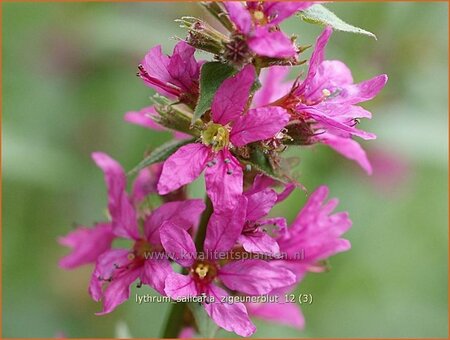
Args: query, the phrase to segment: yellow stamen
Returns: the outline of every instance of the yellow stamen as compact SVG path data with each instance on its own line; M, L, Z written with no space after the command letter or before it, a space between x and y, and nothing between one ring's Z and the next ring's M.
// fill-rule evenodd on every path
M202 143L208 146L211 146L214 151L217 152L228 146L229 142L229 131L226 127L219 124L210 123L202 133Z
M208 273L209 269L209 266L206 264L204 264L200 263L200 265L199 263L195 269L195 273L202 279L204 279Z
M332 94L331 93L328 89L323 89L322 92L323 96L328 97Z

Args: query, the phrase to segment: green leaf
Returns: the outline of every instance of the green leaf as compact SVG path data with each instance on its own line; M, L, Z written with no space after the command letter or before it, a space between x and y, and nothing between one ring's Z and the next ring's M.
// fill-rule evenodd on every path
M236 69L229 65L218 62L208 62L203 65L201 69L200 82L200 94L198 102L196 106L195 111L192 118L192 123L195 123L210 107L215 93L224 80L235 74L237 71Z
M287 178L274 169L270 161L264 151L259 148L255 148L250 151L250 157L248 158L238 157L241 163L247 166L251 169L255 169L260 173L266 174L265 175L283 183L287 183Z
M194 138L182 140L173 140L166 143L155 149L134 168L130 171L129 171L128 175L131 175L148 166L156 163L164 161L168 158L174 153L181 147L187 144L194 142L198 138L194 137Z
M319 4L317 4L310 7L306 10L299 12L298 16L306 22L310 23L323 25L327 26L331 26L333 29L341 31L362 34L367 35L376 39L377 39L373 33L351 25L345 22L339 18L332 12L325 7Z

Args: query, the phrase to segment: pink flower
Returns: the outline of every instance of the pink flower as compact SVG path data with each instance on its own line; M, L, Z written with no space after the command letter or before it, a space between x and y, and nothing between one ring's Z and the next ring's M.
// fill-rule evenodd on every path
M238 239L238 243L242 245L245 251L271 256L279 256L280 250L277 241L265 231L265 227L272 226L277 227L279 231L286 231L287 225L286 219L281 217L271 218L264 218L268 214L275 204L285 199L294 188L294 185L288 185L284 191L279 194L273 189L269 187L275 182L266 176L258 175L255 179L252 187L243 194L247 199L247 206L240 209L246 209L246 216L242 232Z
M227 1L223 3L229 14L230 19L235 25L239 33L245 36L248 47L255 53L263 56L284 58L295 56L297 52L296 47L289 37L284 34L277 26L284 20L294 14L298 11L303 10L311 6L314 2L282 2L248 1L244 4L240 2L231 1Z
M111 245L115 237L116 237L112 230L111 223L105 222L96 224L94 227L79 227L65 236L58 239L58 242L62 245L72 248L72 252L64 257L59 262L59 267L66 269L72 269L85 264L94 263L101 254L111 248Z
M198 93L198 86L200 69L202 62L196 62L194 55L195 49L183 41L179 41L175 47L172 56L167 56L162 53L161 45L159 45L151 49L146 55L139 66L139 76L144 82L148 86L152 88L162 95L166 96L171 99L179 99L182 101L195 104Z
M369 175L372 170L366 154L359 144L353 140L351 136L357 136L364 139L375 139L375 135L355 128L359 118L371 118L371 113L356 104L373 99L385 85L387 81L387 76L383 74L354 85L350 70L340 61L335 60L331 61L324 60L324 50L332 32L332 28L326 28L317 41L315 49L311 57L310 64L307 76L300 84L295 82L290 92L269 105L278 105L287 109L291 114L291 119L312 130L307 143L314 143L318 142L328 145L344 156L357 162ZM288 68L271 68L266 78L273 80L267 86L263 85L262 89L254 96L261 101L274 93L278 96L281 86L279 85Z
M350 242L339 237L351 227L351 222L346 211L330 215L338 203L338 199L332 199L325 203L329 189L325 186L321 186L312 194L303 208L293 222L286 233L280 235L277 240L281 252L285 258L269 262L276 268L286 268L296 274L296 281L300 282L308 271L317 272L323 271L323 267L319 263L331 256L350 249ZM294 290L296 285L272 290L269 295L279 297L280 303L248 304L246 305L250 315L261 318L267 321L288 325L300 329L304 328L304 318L298 305L293 303L285 303L285 295Z
M111 223L98 226L85 236L81 241L79 236L84 231L77 231L70 239L80 241L74 255L78 255L79 261L88 259L92 260L96 259L96 263L89 287L89 293L96 302L103 298L104 310L97 315L109 313L129 297L129 287L138 277L143 284L147 284L164 295L164 279L172 270L169 262L160 243L159 230L162 224L167 221L176 222L178 226L187 230L198 223L199 217L205 206L201 200L188 200L163 204L149 215L139 216L138 209L133 205L133 201L126 192L126 177L121 165L104 153L93 153L92 157L105 174L105 179L108 191L108 210L111 217ZM117 237L133 241L133 249L111 249L111 241ZM141 195L147 190L139 186L143 182L135 182L134 193L139 195L133 200L139 203ZM108 229L110 233L108 239L103 235L96 236L100 232L100 228ZM142 219L143 233L139 232L138 223ZM149 253L160 254L147 259ZM106 247L105 242L110 241Z
M207 123L201 137L201 143L191 143L182 147L165 161L158 186L158 192L163 195L191 182L197 178L205 168L206 189L216 211L224 210L233 207L242 193L243 187L243 171L239 162L230 151L233 147L240 147L253 142L270 138L283 128L289 120L289 116L285 110L279 107L270 107L250 109L244 114L248 100L251 87L254 83L255 73L253 65L247 65L236 75L225 80L219 88L214 97L211 109L211 122Z
M281 252L286 255L286 259L277 260L272 263L289 269L297 275L297 281L300 281L307 271L324 271L318 263L331 256L350 249L350 241L340 238L342 234L349 230L352 224L347 212L342 212L331 214L338 204L338 200L334 198L325 203L329 189L325 186L321 186L312 194L305 205L290 226L287 233L280 235L277 239Z
M115 238L121 234L114 226L112 222L97 223L94 227L79 227L65 236L59 238L59 244L72 248L72 253L61 259L59 263L60 267L67 269L71 269L86 264L95 262L100 255L111 248L111 244ZM106 183L108 187L110 197L109 202L110 208L114 210L116 205L121 205L123 201L129 201L129 204L138 205L148 194L156 192L156 187L155 176L152 175L148 167L140 171L133 185L133 192L130 198L127 197L125 192L126 182L126 176L119 164L108 156L100 153L94 153L92 156L97 165L104 171Z
M237 209L227 215L213 214L208 224L203 253L198 254L189 233L168 221L161 230L161 241L167 253L171 255L174 260L189 271L188 275L173 273L168 276L165 283L165 291L167 295L175 299L185 297L205 296L208 300L203 305L207 313L218 326L242 336L249 336L256 330L249 318L245 306L241 303L229 303L221 300L229 295L226 289L250 295L258 295L265 294L275 289L293 284L296 277L288 270L271 266L268 262L258 259L246 259L235 261L230 261L224 265L219 259L224 255L231 251L242 229L242 224L245 218L245 210ZM239 205L246 205L247 199L242 196ZM221 288L215 283L220 281L225 288Z

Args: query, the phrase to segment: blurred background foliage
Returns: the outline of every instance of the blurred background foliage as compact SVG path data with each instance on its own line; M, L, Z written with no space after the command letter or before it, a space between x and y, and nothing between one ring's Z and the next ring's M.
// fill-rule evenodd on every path
M138 305L132 299L107 316L98 317L93 314L102 308L87 295L90 267L67 272L59 269L56 261L68 251L57 244L56 238L70 231L74 223L89 225L105 217L106 197L102 174L91 162L90 153L96 150L106 151L130 170L141 158L145 150L170 138L169 133L155 133L123 122L123 113L148 105L151 92L135 76L136 66L149 48L160 43L168 54L175 42L171 37L186 34L172 20L183 15L206 16L202 9L193 3L3 3L3 107L2 151L3 171L3 337L52 337L60 333L70 337L110 337L123 335L126 327L134 337L158 337L168 309L166 305ZM310 191L322 183L330 185L331 195L341 198L339 209L350 211L354 226L346 236L353 244L352 250L331 259L331 271L321 274L309 274L297 291L314 294L314 304L302 306L307 327L302 331L257 321L258 330L254 337L447 337L447 245L448 241L447 150L447 73L447 3L334 3L327 6L346 21L376 33L379 41L336 31L326 52L329 59L342 59L352 68L356 82L386 72L390 78L387 86L377 99L364 106L374 112L374 121L363 122L364 128L377 134L378 140L365 144L376 173L369 178L354 164L322 146L289 150L289 155L298 157L297 174ZM284 25L287 32L298 34L300 44L312 44L322 28L292 18ZM274 211L274 215L285 214L291 221L305 201L305 194L299 190ZM194 195L201 195L201 182L192 188ZM140 293L152 292L144 286Z

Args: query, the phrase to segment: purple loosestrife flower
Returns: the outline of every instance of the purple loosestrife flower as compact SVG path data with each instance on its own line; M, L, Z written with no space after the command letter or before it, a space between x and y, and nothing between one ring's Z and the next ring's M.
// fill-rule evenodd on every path
M224 5L229 13L229 17L236 27L238 33L245 37L245 41L249 48L255 53L263 56L279 58L296 57L297 50L292 40L281 31L278 26L281 22L294 14L298 11L306 9L311 6L313 2L283 2L248 1L244 3L232 1L225 1Z
M351 246L349 241L341 238L342 234L349 230L352 224L347 212L332 213L338 204L338 199L334 198L325 203L329 191L326 186L322 186L313 192L305 205L289 227L287 233L280 235L277 239L281 252L286 255L286 259L274 261L275 265L280 265L289 269L297 275L297 281L301 280L306 272L311 271L315 272L325 270L320 266L319 262L325 260L331 256L341 252L349 250Z
M112 222L101 222L92 227L79 227L65 236L59 238L59 244L72 248L72 253L66 256L60 260L59 264L62 268L71 269L89 263L94 263L101 254L110 249L113 241L118 235L114 231ZM117 192L124 192L126 184L125 179L125 175L119 164L106 155L97 153L93 153L93 158L96 163L104 172L106 184L115 187ZM149 168L145 168L140 171L134 182L132 195L129 199L130 203L136 206L150 193L156 193L156 179ZM109 162L111 166L105 166L105 162ZM116 196L120 202L124 198ZM111 177L117 178L112 182Z
M240 147L253 142L270 138L283 128L289 120L289 116L285 110L279 107L270 107L250 109L245 113L251 87L255 79L255 71L253 65L247 65L236 75L225 80L219 88L214 96L211 108L211 122L207 123L202 133L201 142L188 144L179 149L165 161L158 186L158 192L163 195L195 180L205 168L206 189L216 211L224 210L234 207L243 191L243 171L239 162L230 151L233 147Z
M344 156L357 162L369 174L373 171L364 151L358 143L352 139L352 135L365 139L375 139L375 135L355 128L359 118L371 118L371 113L356 104L373 99L385 85L387 81L387 76L383 74L357 84L353 83L351 72L343 62L335 60L324 60L324 50L332 32L332 28L326 28L317 40L316 46L310 60L308 73L305 79L300 83L295 82L290 91L282 97L270 104L265 101L266 105L276 105L286 108L291 115L291 121L299 121L312 127L312 132L308 139L309 144L318 142L328 145ZM264 85L255 96L262 104L268 96L275 97L274 93L278 95L281 88L285 88L286 84L278 86L286 72L287 68L276 67L271 69L266 77L271 82L266 86Z
M188 229L197 224L199 217L205 206L201 200L188 200L163 204L149 215L139 216L138 209L132 204L133 200L128 195L125 190L126 184L126 177L121 165L104 153L94 153L92 157L105 174L105 179L108 191L108 210L111 217L110 227L115 239L116 237L133 241L132 249L103 249L100 254L95 247L103 244L96 238L89 238L85 240L91 247L91 253L95 252L98 257L89 287L90 294L96 302L103 298L104 308L100 314L105 314L110 312L129 297L129 287L138 277L142 283L147 284L163 294L164 290L164 280L167 274L171 272L170 262L164 255L159 236L159 229L165 221L175 221L179 227ZM140 182L136 182L132 192L136 195L135 201L139 202L148 189L140 187ZM146 254L151 252L160 253L160 257L146 259ZM143 225L143 233L139 232L138 224L141 220Z
M270 262L272 266L286 268L296 274L296 281L300 282L308 271L319 272L325 270L318 262L325 260L331 256L350 249L350 242L339 237L352 226L347 212L332 213L338 203L338 199L332 199L325 203L329 189L325 186L321 186L311 195L307 202L286 232L282 234L276 239L284 258L280 260L275 260ZM300 329L304 327L304 318L299 307L295 304L285 302L285 295L296 288L294 284L290 287L285 287L271 291L269 295L278 295L280 303L256 303L246 304L249 314L265 320L288 325Z
M255 327L250 320L244 304L223 302L222 298L229 295L228 290L250 295L259 295L268 293L274 289L292 285L295 281L295 275L285 268L271 266L268 262L258 259L244 259L236 261L218 260L224 259L223 255L231 251L242 229L242 224L245 218L245 211L239 208L227 215L213 214L208 225L204 246L204 253L197 253L195 246L189 234L171 222L167 222L161 230L161 241L167 253L172 255L175 261L188 270L188 275L173 273L168 276L165 283L165 292L172 298L203 296L209 297L208 303L203 304L207 313L218 326L242 336L249 336L255 331ZM240 204L245 206L247 201L246 197L241 197ZM220 288L217 284L222 284L226 289Z
M269 256L279 256L280 250L276 240L265 231L265 227L270 226L278 227L278 231L286 232L287 224L286 219L281 217L271 218L265 218L274 205L286 198L295 187L294 185L287 185L285 190L279 194L273 189L269 187L274 181L266 176L258 175L255 179L252 187L243 194L247 199L247 206L240 207L246 210L246 215L242 232L238 239L238 243L242 245L245 251L253 253L258 253Z
M177 99L183 102L191 104L195 104L199 93L199 80L200 68L203 62L196 62L194 55L195 49L183 41L179 41L175 47L172 56L167 56L163 54L160 45L152 48L146 55L139 66L138 76L143 80L146 85L152 88L162 95L166 96L171 99Z

